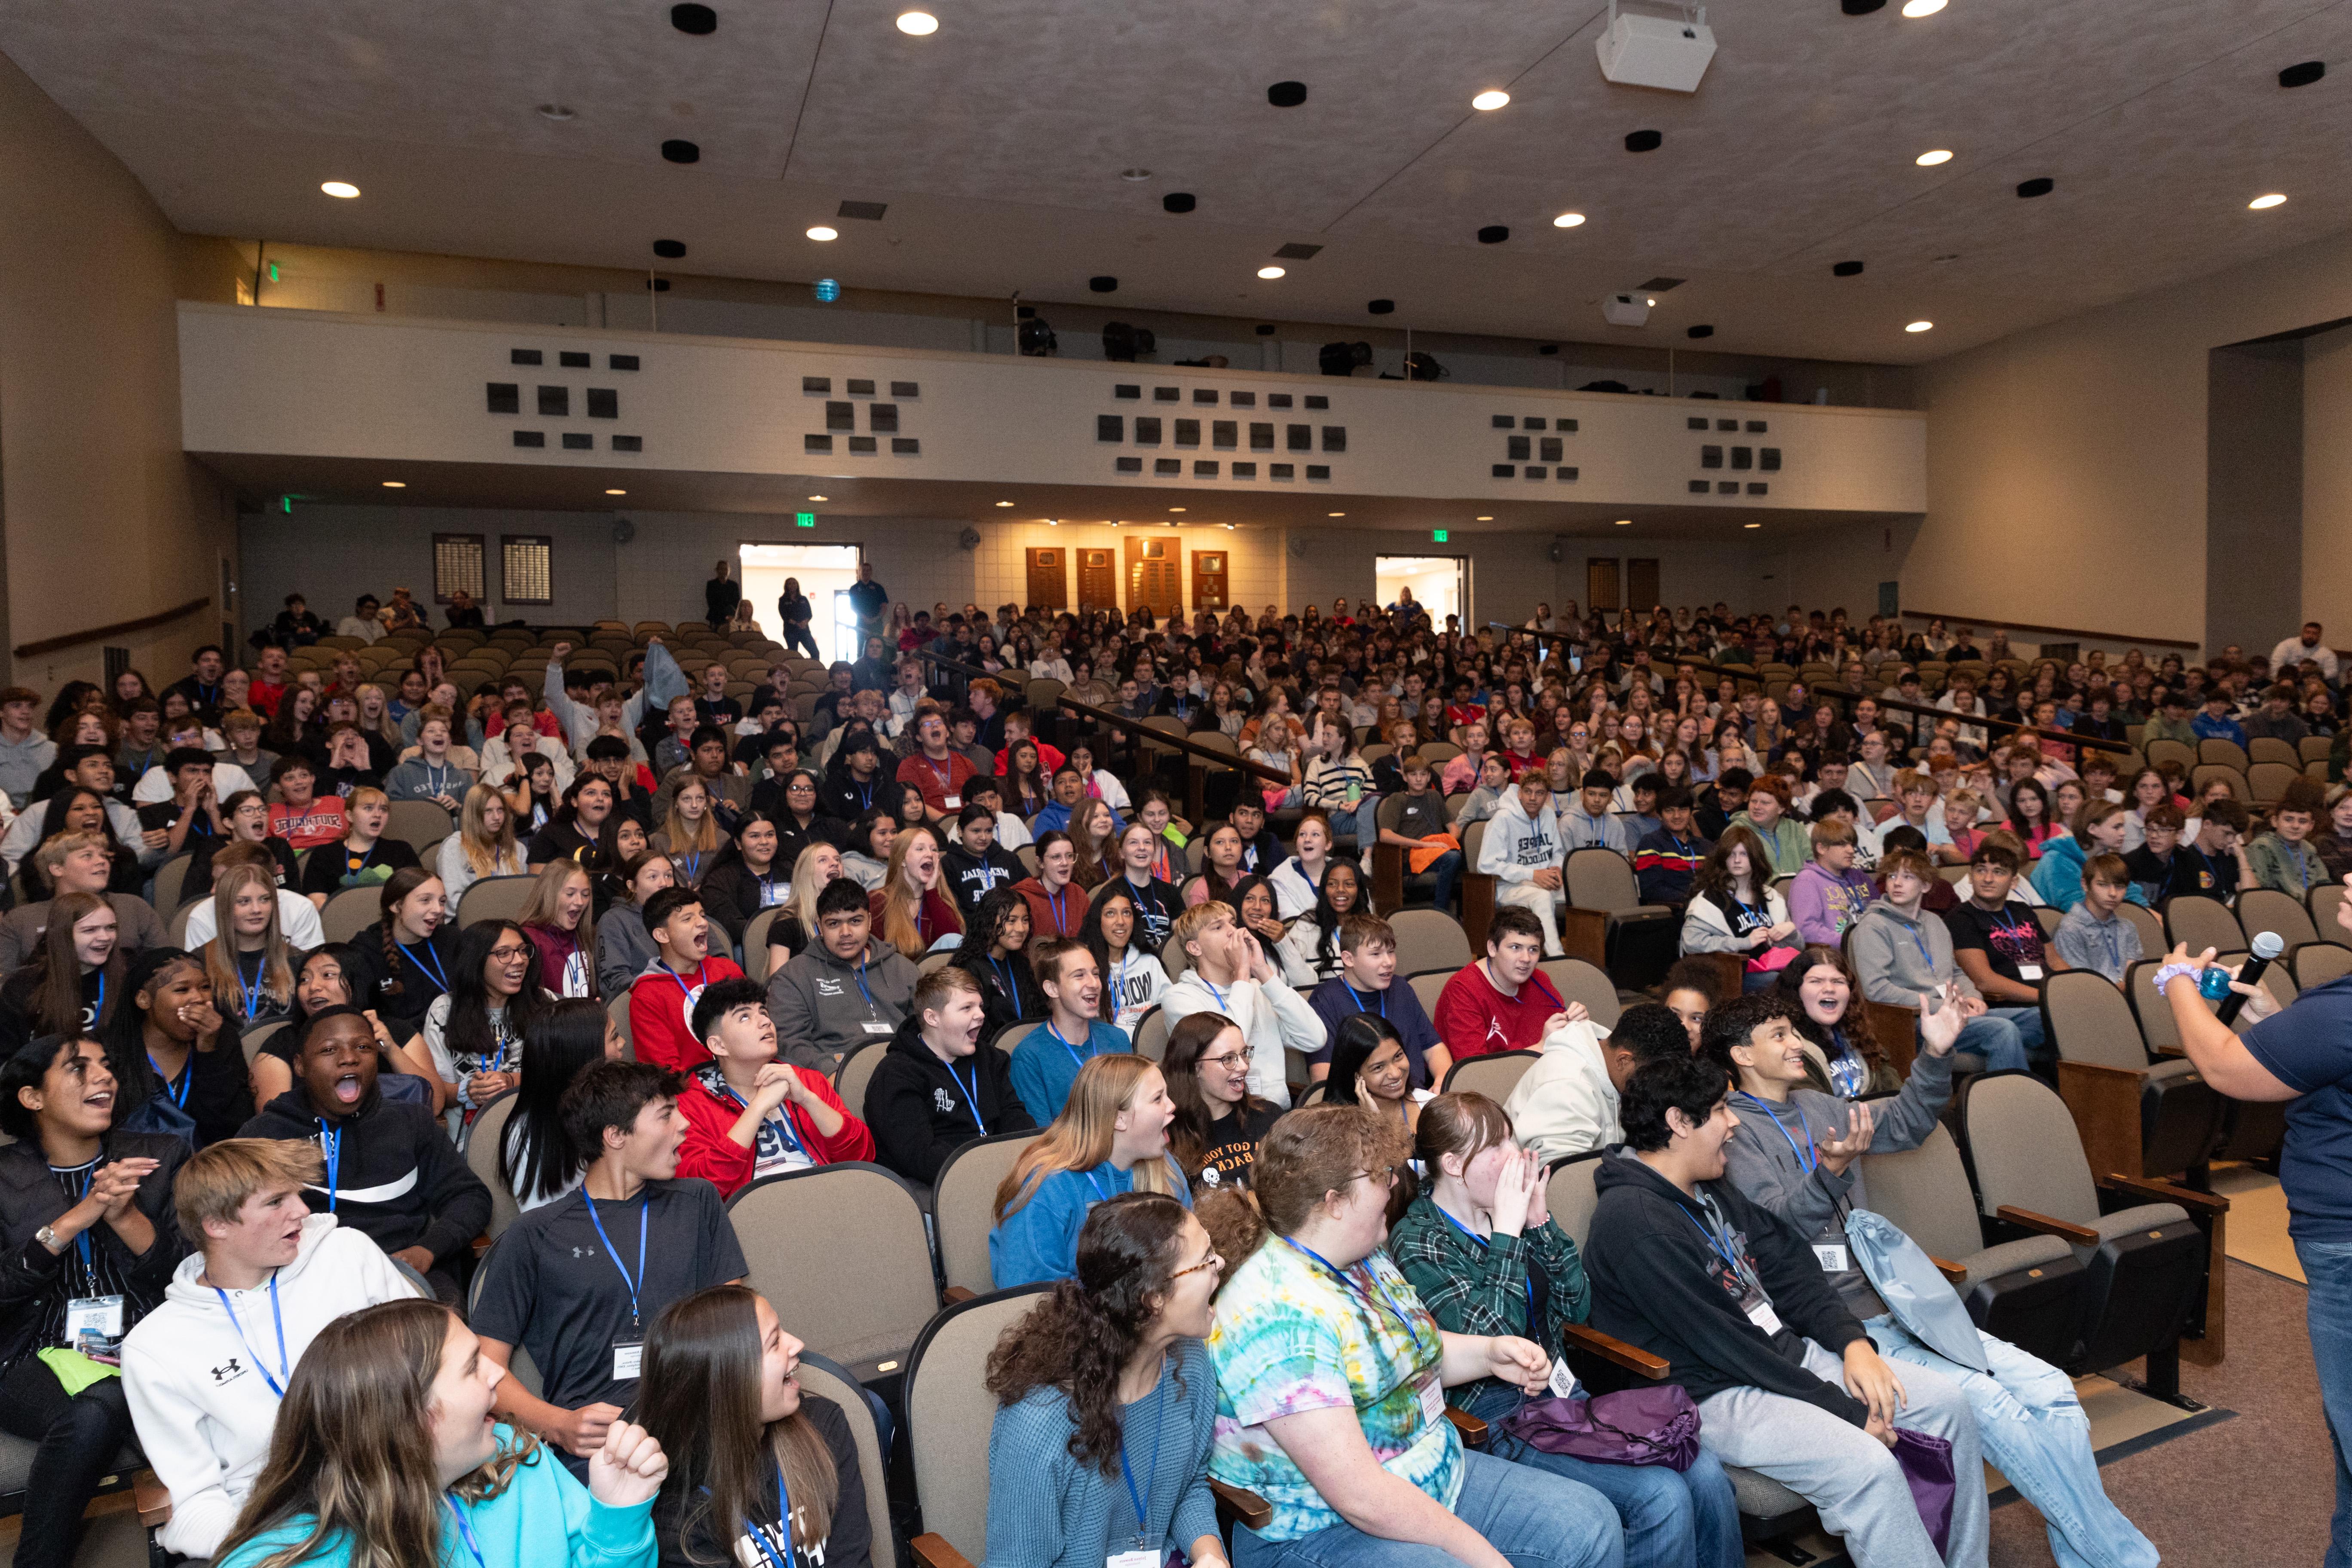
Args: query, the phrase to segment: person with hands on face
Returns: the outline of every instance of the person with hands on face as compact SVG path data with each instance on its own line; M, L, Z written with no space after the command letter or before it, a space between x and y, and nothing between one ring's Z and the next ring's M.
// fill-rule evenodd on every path
M1260 941L1238 922L1232 906L1215 900L1185 910L1171 925L1168 944L1188 956L1190 966L1163 994L1160 1005L1171 1026L1196 1012L1214 1011L1230 1018L1242 1029L1251 1051L1248 1089L1253 1095L1285 1109L1290 1105L1286 1051L1311 1055L1324 1047L1328 1035L1322 1019L1282 977Z
M876 1153L872 1135L864 1122L848 1113L829 1081L819 1074L779 1060L775 1027L765 1007L765 988L749 978L717 981L704 989L694 1008L693 1027L712 1058L690 1073L678 1102L689 1127L678 1158L680 1174L709 1179L727 1199L752 1182L783 1172L842 1161L871 1161Z
M1758 1470L1808 1499L1862 1568L1981 1564L1987 1560L1988 1501L1981 1485L1956 1487L1945 1552L1937 1553L1894 1454L1897 1426L1948 1441L1955 1475L1975 1480L1981 1462L1976 1423L1961 1391L1923 1366L1890 1367L1828 1279L1802 1235L1726 1181L1726 1143L1742 1135L1723 1068L1707 1058L1674 1057L1643 1065L1628 1079L1622 1112L1626 1144L1603 1155L1594 1179L1598 1196L1585 1250L1596 1329L1663 1358L1700 1410L1700 1444L1725 1464Z
M234 1135L253 1112L256 1104L238 1033L215 1004L212 980L200 955L161 947L134 957L121 982L133 1005L116 1009L104 1028L110 1057L117 1068L118 1097L128 1125L178 1131L183 1114L190 1125L188 1142L196 1150ZM170 1111L138 1114L152 1100L169 1104Z

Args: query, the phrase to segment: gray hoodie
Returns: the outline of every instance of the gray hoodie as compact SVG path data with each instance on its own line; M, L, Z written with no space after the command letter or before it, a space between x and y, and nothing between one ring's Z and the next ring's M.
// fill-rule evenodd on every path
M830 1075L848 1052L866 1042L887 1043L910 1010L919 968L887 942L872 939L860 963L837 959L820 941L815 941L770 978L767 1003L785 1061Z
M1801 1086L1778 1105L1736 1090L1729 1100L1741 1126L1727 1145L1727 1178L1745 1197L1788 1221L1811 1246L1842 1247L1847 1268L1825 1270L1849 1310L1864 1321L1885 1311L1861 1269L1853 1266L1853 1250L1845 1234L1845 1215L1852 1207L1869 1207L1859 1160L1837 1174L1817 1162L1811 1144L1843 1132L1849 1125L1849 1101ZM1870 1101L1874 1121L1870 1153L1894 1152L1915 1148L1929 1135L1951 1094L1952 1056L1922 1049L1900 1094Z
M1921 910L1907 916L1884 899L1871 904L1850 931L1850 956L1867 1000L1880 1004L1917 1007L1920 994L1938 990L1946 981L1955 981L1962 995L1981 1000L1981 994L1955 963L1949 931L1941 919Z
M638 976L659 959L659 953L645 926L642 910L635 904L615 903L596 922L596 966L600 991L607 999L626 994Z

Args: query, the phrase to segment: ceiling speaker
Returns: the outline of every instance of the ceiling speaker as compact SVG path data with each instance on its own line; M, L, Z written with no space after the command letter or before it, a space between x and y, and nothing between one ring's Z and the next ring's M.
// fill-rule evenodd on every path
M1289 554L1295 559L1303 561L1309 555L1311 546L1304 532L1294 529L1288 534L1286 547Z
M959 547L968 551L976 550L982 541L982 536L976 529L967 526L961 532L958 539Z

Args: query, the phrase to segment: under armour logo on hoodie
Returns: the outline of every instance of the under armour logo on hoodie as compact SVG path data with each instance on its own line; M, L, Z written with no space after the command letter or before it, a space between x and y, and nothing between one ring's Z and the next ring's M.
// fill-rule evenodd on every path
M233 1357L224 1365L209 1369L216 1385L222 1385L243 1375L245 1372L238 1358Z

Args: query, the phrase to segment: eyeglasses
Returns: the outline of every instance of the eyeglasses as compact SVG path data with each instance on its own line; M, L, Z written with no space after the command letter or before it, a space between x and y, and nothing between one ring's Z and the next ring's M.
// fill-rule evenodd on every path
M1177 1270L1171 1276L1171 1280L1180 1279L1190 1274L1206 1269L1222 1268L1225 1260L1213 1248L1202 1261Z
M1253 1052L1247 1048L1217 1056L1199 1058L1196 1065L1201 1068L1225 1067L1238 1063L1245 1067L1252 1061Z
M1382 1186L1392 1185L1397 1178L1399 1167L1392 1164L1354 1173L1349 1179L1350 1183L1359 1179L1374 1179Z
M529 956L530 949L527 947L499 947L491 950L488 956L490 960L502 963L510 963L523 960Z

